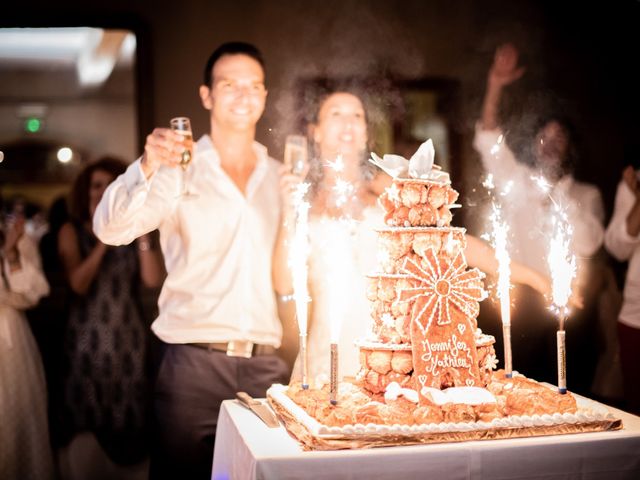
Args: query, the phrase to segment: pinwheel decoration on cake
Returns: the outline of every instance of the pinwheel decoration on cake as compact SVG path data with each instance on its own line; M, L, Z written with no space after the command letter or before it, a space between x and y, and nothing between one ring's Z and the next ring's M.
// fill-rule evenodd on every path
M417 323L424 334L430 327L435 318L437 325L446 325L451 323L452 309L456 309L463 313L467 318L476 318L479 312L479 302L487 296L482 284L483 274L477 269L468 269L463 253L459 251L452 261L439 260L433 249L429 247L424 254L424 268L410 258L405 259L401 271L419 282L419 286L412 288L400 290L398 294L398 302L404 302L415 301L413 320Z

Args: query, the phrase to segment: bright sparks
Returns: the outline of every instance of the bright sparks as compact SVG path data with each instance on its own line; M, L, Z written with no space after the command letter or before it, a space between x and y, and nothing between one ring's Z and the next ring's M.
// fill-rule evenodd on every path
M482 184L486 189L491 190L495 189L495 185L493 179L493 175L491 174L487 174Z
M576 275L576 256L570 252L570 245L572 240L573 230L565 210L554 199L549 193L552 189L552 185L542 176L532 176L531 178L542 192L548 195L551 201L553 210L551 219L552 227L548 258L548 263L552 280L552 303L551 310L559 317L562 330L564 321L568 315L569 311L568 303L571 296L571 284Z
M557 206L556 211L552 219L553 224L548 259L548 263L552 278L552 290L553 310L559 316L566 318L568 314L568 302L571 295L571 284L576 275L576 256L570 253L570 245L573 231L565 213Z
M510 257L507 248L507 237L509 228L502 218L501 210L494 202L492 205L492 213L490 217L493 229L492 232L492 243L498 263L498 274L497 295L500 300L502 323L505 325L510 325Z
M541 191L546 194L549 194L553 186L548 182L546 178L541 175L539 176L532 176L530 177Z
M333 188L333 192L335 195L335 203L338 208L344 205L351 199L355 192L353 184L338 177Z
M498 266L497 296L500 301L501 317L503 330L505 373L508 378L512 376L511 324L510 277L510 256L507 249L507 241L509 229L503 218L500 204L496 202L495 187L492 175L488 175L483 183L491 198L492 211L490 218L492 228L491 233L487 235L493 247ZM514 181L507 181L503 189L498 195L505 198L512 190ZM502 135L497 142L502 143Z
M289 264L292 274L297 319L300 335L307 335L308 304L309 300L308 287L308 277L307 262L310 249L309 240L308 214L310 205L305 199L309 187L309 183L300 183L296 188L293 196L296 219L294 235L290 245L289 256Z
M353 262L349 235L345 236L345 231L353 234L353 228L356 221L352 216L353 204L357 199L356 195L357 191L354 184L344 179L341 174L345 169L345 164L342 156L338 155L335 160L326 162L325 166L336 172L331 192L333 197L332 204L339 209L340 215L337 222L328 222L329 229L335 229L335 233L329 230L323 246L327 263L327 280L330 311L330 335L332 344L337 344L340 336L340 332L349 301L348 294L350 287L345 268Z
M333 161L327 161L326 166L330 168L334 171L338 173L340 173L344 171L345 165L343 159L341 155L337 155L336 159Z

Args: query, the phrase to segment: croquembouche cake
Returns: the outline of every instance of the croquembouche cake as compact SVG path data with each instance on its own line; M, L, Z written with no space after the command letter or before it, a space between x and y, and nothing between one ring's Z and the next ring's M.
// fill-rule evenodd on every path
M381 159L372 153L372 161L393 176L392 183L378 199L384 213L385 226L378 229L379 247L379 271L369 275L368 299L371 305L372 334L353 346L359 349L361 368L355 380L340 382L335 405L330 402L328 385L305 388L297 381L288 386L275 385L268 392L269 400L289 431L308 449L330 449L454 441L577 432L620 428L621 422L597 404L517 374L512 377L498 370L493 337L482 333L477 324L480 303L486 296L483 272L468 267L465 255L465 229L450 226L458 195L451 185L449 175L433 164L433 146L429 140L423 144L409 161L392 154Z

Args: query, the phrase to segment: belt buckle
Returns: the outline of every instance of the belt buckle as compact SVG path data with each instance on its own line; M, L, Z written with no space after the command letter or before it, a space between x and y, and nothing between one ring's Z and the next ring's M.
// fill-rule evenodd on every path
M227 346L226 356L238 357L251 358L254 344L249 341L229 341Z

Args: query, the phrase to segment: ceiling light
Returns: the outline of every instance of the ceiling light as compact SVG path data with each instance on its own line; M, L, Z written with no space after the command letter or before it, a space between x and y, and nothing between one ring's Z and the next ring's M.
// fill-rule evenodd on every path
M67 163L71 161L73 157L73 151L68 147L63 147L58 150L57 154L57 158L59 162L63 163Z

